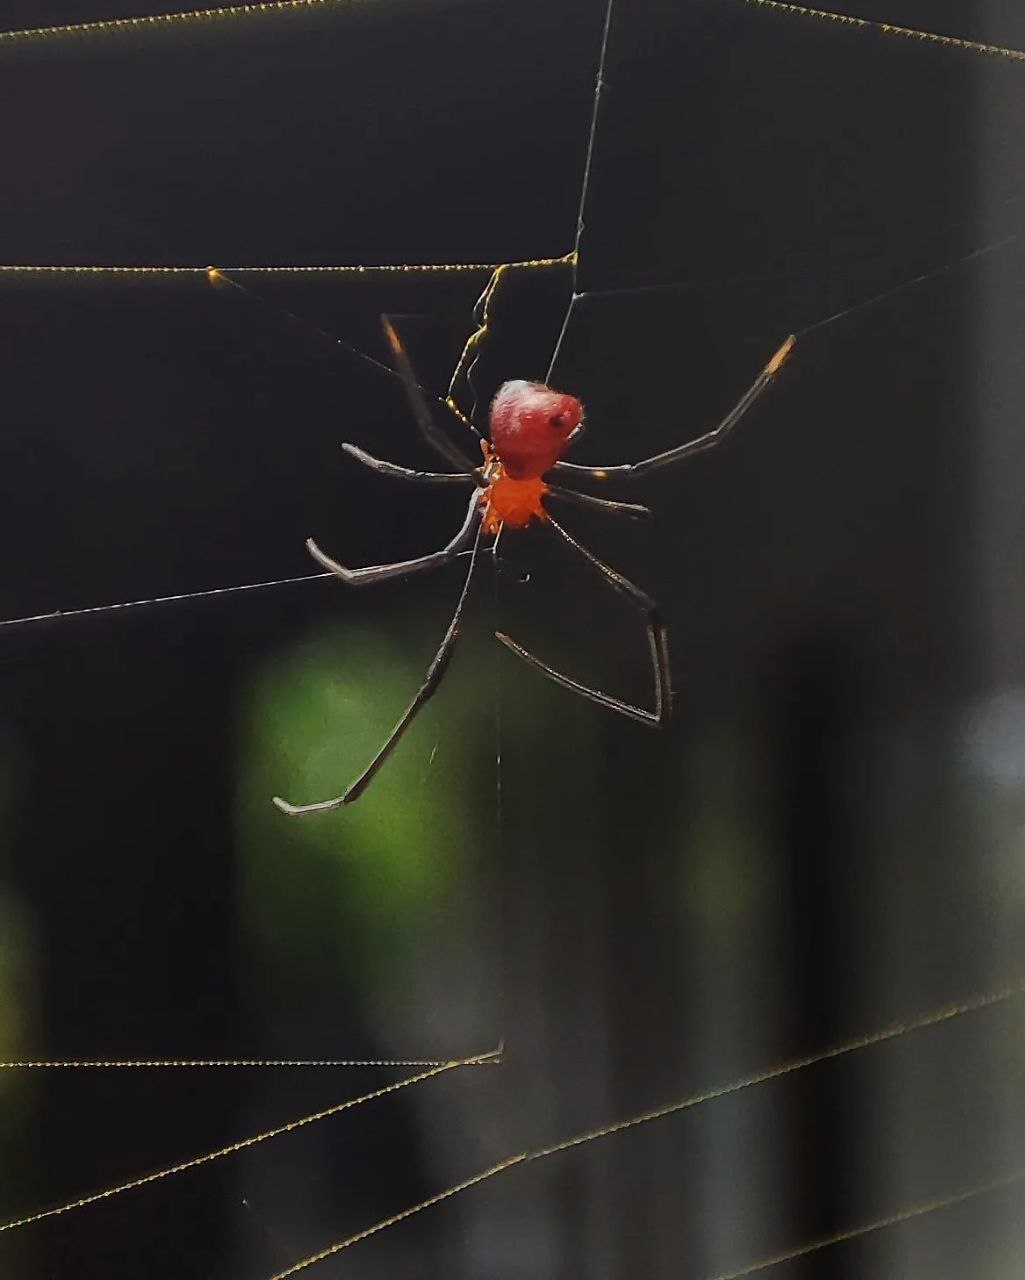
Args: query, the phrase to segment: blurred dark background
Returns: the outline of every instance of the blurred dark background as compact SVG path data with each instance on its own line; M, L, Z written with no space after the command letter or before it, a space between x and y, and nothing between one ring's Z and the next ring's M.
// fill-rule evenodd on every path
M581 288L555 379L587 402L590 426L577 460L610 463L650 454L714 424L788 332L806 330L782 379L722 451L621 490L657 509L651 527L575 511L566 521L590 546L660 598L671 630L677 717L657 736L548 686L489 640L496 621L559 666L635 700L651 699L640 623L537 529L503 542L509 571L477 584L465 642L434 702L363 801L342 813L290 823L269 798L321 799L358 773L421 678L456 598L459 569L358 594L318 582L0 627L0 1055L4 1058L452 1058L506 1044L506 1064L454 1073L233 1157L0 1237L3 1274L15 1277L261 1277L500 1158L1018 979L1025 971L1025 544L1022 513L1025 178L1019 156L1025 65L726 0L620 0L614 11L581 251ZM563 255L573 243L604 5L596 0L384 1L0 42L1 259L16 264L243 266L510 261ZM462 498L370 476L338 450L342 438L410 465L429 462L393 379L340 353L286 311L382 359L379 314L396 315L424 383L443 392L488 273L238 274L252 297L185 275L2 274L4 619L304 575L308 533L351 565L402 558L441 546L457 524ZM1024 1147L1022 1007L1014 1000L516 1172L366 1242L319 1272L362 1277L708 1277L1021 1165ZM401 1078L400 1067L353 1069L7 1070L1 1078L3 1219L82 1196ZM1010 1191L776 1268L785 1277L1019 1277L1023 1240L1020 1193ZM511 272L497 302L479 384L543 375L571 285L566 267ZM882 0L843 11L1025 48L1025 20L1012 5ZM161 10L143 0L122 8L7 0L5 28Z

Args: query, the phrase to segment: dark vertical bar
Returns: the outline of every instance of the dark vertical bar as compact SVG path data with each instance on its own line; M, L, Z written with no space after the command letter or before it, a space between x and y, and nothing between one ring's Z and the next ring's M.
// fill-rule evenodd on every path
M790 1006L780 1037L787 1054L843 1039L860 948L864 945L856 926L856 890L862 834L858 808L858 730L864 711L864 689L857 656L845 642L818 636L795 645L782 657L778 846L788 895L781 918L790 935L789 973ZM849 1119L858 1099L842 1097L836 1073L826 1069L800 1073L787 1091L789 1103L788 1131L795 1220L787 1237L798 1241L815 1239L841 1228L849 1218L852 1142ZM830 1274L840 1280L850 1274L845 1253L830 1259ZM819 1259L794 1263L796 1276L818 1275Z

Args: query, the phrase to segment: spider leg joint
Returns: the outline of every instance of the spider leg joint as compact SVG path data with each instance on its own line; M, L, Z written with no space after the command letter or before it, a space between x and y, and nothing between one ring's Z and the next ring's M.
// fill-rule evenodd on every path
M771 377L777 373L789 357L796 343L796 335L790 335L781 345L765 367L765 374Z
M320 549L314 539L311 537L306 540L306 547L309 553L318 564L348 584L353 584L359 581L358 571L350 569L330 557Z

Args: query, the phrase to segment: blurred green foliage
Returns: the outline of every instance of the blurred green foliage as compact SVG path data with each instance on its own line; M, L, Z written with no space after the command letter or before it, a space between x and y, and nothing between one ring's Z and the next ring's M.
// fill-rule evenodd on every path
M694 781L695 809L689 825L683 832L678 884L684 927L711 941L742 943L760 923L772 888L771 851L765 843L765 815L759 808L764 799L751 791L751 781L764 771L764 762L758 759L758 742L750 725L724 723L696 740L691 749L691 758L680 766Z
M475 852L495 821L492 674L482 671L472 642L459 652L437 700L425 709L360 801L330 813L288 818L271 805L275 793L303 802L337 795L371 760L423 678L427 657L412 654L437 642L430 628L391 617L375 627L363 619L330 626L270 660L258 671L243 704L238 791L239 868L244 926L255 948L275 966L342 973L352 989L365 990L401 976L432 931L445 928L456 897L461 914L473 910ZM394 640L397 635L413 636L408 648Z

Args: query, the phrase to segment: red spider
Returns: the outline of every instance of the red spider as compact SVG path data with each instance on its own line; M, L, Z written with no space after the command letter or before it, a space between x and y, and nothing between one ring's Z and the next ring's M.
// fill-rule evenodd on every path
M350 570L330 557L310 538L306 546L316 561L348 585L359 586L440 567L470 549L470 566L451 621L421 687L371 762L341 795L324 801L297 806L275 796L276 807L291 815L335 809L359 798L441 681L458 638L462 616L483 538L498 538L504 528L523 528L535 520L543 522L639 609L645 619L654 677L654 710L648 711L581 683L551 668L499 631L495 636L509 649L552 680L598 704L648 725L661 726L672 710L667 636L655 600L588 551L552 517L546 502L552 497L635 517L649 516L648 508L559 487L547 480L551 471L601 480L641 475L702 452L720 443L779 371L794 346L793 335L784 341L743 396L716 427L695 439L642 461L605 467L586 467L562 461L564 453L584 428L584 409L580 399L542 384L519 380L506 382L498 390L489 411L489 440L481 439L483 462L476 467L437 427L395 329L385 319L385 332L419 429L429 445L459 470L443 473L417 471L375 458L349 442L341 446L361 463L382 474L415 482L475 485L460 531L441 550L407 561Z

